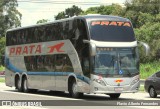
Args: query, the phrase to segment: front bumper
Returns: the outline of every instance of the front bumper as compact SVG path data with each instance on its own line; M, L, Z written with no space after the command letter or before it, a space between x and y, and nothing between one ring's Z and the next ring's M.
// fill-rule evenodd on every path
M91 86L91 92L89 93L98 93L96 94L105 93L105 94L112 93L135 93L139 91L140 83L141 82L138 82L133 85L118 86L109 86L111 85L103 86L98 84L94 84L92 88ZM120 90L114 90L116 89L122 89Z

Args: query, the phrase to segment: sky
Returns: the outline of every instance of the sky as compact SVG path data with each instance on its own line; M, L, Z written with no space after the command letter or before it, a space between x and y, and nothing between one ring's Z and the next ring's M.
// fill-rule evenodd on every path
M113 3L118 3L122 5L127 0L17 0L18 2L18 8L17 6L18 11L22 14L21 24L22 28L24 26L35 25L38 20L44 19L48 19L49 21L53 21L55 20L54 17L56 15L60 12L64 11L67 7L68 8L72 7L72 5L76 5L77 6L83 10L87 10L89 7L93 7L103 5L109 5Z

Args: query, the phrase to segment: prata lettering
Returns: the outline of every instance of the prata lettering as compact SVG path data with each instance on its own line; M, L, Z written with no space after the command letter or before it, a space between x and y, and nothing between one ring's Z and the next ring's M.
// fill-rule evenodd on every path
M42 52L42 48L41 45L27 45L29 46L25 45L27 46L21 46L13 47L9 49L9 54L10 56L15 55L27 55L36 54L40 54Z

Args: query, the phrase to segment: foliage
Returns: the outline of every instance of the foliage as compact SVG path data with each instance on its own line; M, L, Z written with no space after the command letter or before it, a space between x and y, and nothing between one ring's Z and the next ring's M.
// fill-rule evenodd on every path
M48 19L44 19L37 21L36 25L37 24L45 23L49 21Z
M74 5L70 8L65 9L65 11L58 13L59 14L55 16L55 18L56 20L66 18L68 18L76 15L77 16L83 12L82 9L77 6Z
M5 78L0 78L0 83L4 83L5 82Z
M135 29L135 33L137 37L137 41L138 40L148 43L150 47L150 55L149 57L145 57L144 54L141 54L141 62L145 62L152 61L157 59L157 52L160 48L160 22L156 22L158 23L148 23L139 28Z
M0 3L0 26L1 24L0 29L0 37L4 37L7 29L14 28L12 27L17 27L21 25L20 20L22 15L21 14L16 8L18 6L17 1L18 0L1 0Z
M142 63L140 65L140 77L143 79L145 79L158 71L160 71L160 66L159 68L160 62L160 61L152 61L154 62Z
M0 56L4 55L5 47L6 40L5 37L1 37L0 40Z
M8 28L9 29L16 27L21 26L21 24L20 20L22 15L21 14L16 8L18 6L17 1L18 0L1 0L0 3L0 58L1 60L1 56L4 55L5 45L5 37L4 37Z
M123 11L123 9L120 5L116 4L111 4L113 5L106 6L102 5L99 7L92 7L88 9L84 12L81 14L85 15L90 14L95 14L108 15L112 14L113 15L121 15Z
M137 28L141 27L143 25L142 23L146 18L146 20L150 20L150 22L151 22L155 21L157 16L160 12L160 0L127 0L125 4L126 8L125 12L125 16L123 16L129 18L132 22L134 27ZM143 20L142 22L140 21Z

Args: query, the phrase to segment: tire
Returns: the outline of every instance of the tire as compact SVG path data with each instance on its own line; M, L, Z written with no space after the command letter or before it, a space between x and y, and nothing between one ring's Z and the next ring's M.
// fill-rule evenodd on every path
M28 84L26 76L25 78L23 78L22 84L23 88L23 92L28 93L30 91L28 87Z
M119 93L117 94L107 94L111 97L109 98L115 99L119 98L121 94Z
M152 98L156 98L157 96L157 94L154 88L155 87L150 87L149 92L150 97Z
M73 80L69 88L69 93L71 97L75 98L79 98L83 96L83 93L77 92L77 84L75 80Z
M21 91L22 93L22 84L20 80L20 78L18 78L16 83L16 87L20 93Z

